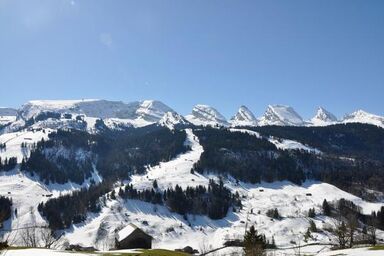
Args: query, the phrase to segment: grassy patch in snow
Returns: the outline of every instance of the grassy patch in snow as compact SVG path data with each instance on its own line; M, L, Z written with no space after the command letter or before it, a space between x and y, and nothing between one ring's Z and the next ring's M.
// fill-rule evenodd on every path
M369 250L384 250L384 245L376 245L378 246L370 247Z

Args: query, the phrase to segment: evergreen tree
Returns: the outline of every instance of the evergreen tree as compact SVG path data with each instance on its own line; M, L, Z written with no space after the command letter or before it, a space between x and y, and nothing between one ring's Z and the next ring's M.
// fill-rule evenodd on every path
M308 215L309 218L314 218L316 216L315 211L314 207L313 209L312 207L310 210L309 208Z
M266 244L265 238L261 235L258 235L258 234L254 226L251 226L249 230L246 233L244 237L244 252L246 256L259 256L264 255L264 251Z
M153 188L156 189L158 188L157 180L155 179L153 182Z
M331 208L326 199L324 199L322 206L324 215L329 216L331 215Z

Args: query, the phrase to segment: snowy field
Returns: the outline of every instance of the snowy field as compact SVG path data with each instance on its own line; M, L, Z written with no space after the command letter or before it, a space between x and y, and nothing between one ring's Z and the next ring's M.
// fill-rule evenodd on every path
M91 215L86 223L76 226L65 235L71 242L82 241L85 245L98 244L108 244L108 240L113 240L114 230L122 228L128 223L132 223L146 231L155 238L153 244L155 248L177 249L189 245L201 251L221 247L224 242L231 239L240 239L244 234L246 225L256 225L259 232L264 233L270 240L273 235L278 246L285 247L290 247L292 242L296 242L303 239L304 234L309 225L308 210L313 207L319 214L324 198L331 202L343 198L350 200L362 207L363 213L369 213L373 210L378 210L384 203L370 203L343 191L330 184L310 181L298 186L289 182L259 183L261 184L236 183L234 179L228 178L224 184L233 192L238 192L242 196L243 210L235 213L230 211L224 219L218 220L211 220L205 216L189 215L186 221L181 215L169 211L166 207L134 200L109 200L99 215ZM207 185L211 175L190 174L190 170L201 154L203 150L191 130L187 130L187 143L191 146L192 150L183 154L168 162L160 164L149 169L146 175L132 177L132 184L139 189L151 188L155 178L160 188L173 187L177 184L183 187L201 185ZM307 243L320 242L325 243L336 242L334 237L327 232L313 233L313 238ZM330 218L319 215L314 220L319 229L334 225L334 220ZM265 215L267 210L277 208L282 216L282 220L273 220ZM97 237L97 232L105 234L103 238ZM109 230L107 236L102 230Z
M212 220L205 216L193 215L188 215L186 219L180 215L169 211L167 207L151 204L136 200L107 200L101 212L97 214L89 214L87 219L84 223L78 224L65 231L64 238L71 244L81 244L85 246L95 246L101 250L107 250L113 246L115 232L131 223L136 225L154 237L153 248L173 249L182 248L188 245L202 252L221 247L225 241L242 238L247 227L255 225L258 231L265 234L268 240L274 236L277 246L284 248L292 247L292 243L303 243L304 234L309 225L308 210L314 207L318 215L314 220L319 229L334 225L333 219L320 215L322 201L326 199L331 202L343 198L350 200L362 207L363 213L369 213L382 207L384 203L370 203L341 190L330 184L312 181L308 181L301 186L286 182L262 183L258 184L238 183L229 176L225 181L225 186L230 189L233 193L237 192L242 196L243 209L239 212L229 211L226 217L220 220ZM0 173L0 195L12 197L15 206L18 210L18 216L13 215L5 224L5 228L15 228L27 225L34 222L44 224L45 220L41 218L37 210L38 203L48 199L47 195L54 197L80 188L89 185L88 181L81 186L69 183L64 185L52 184L46 185L38 181L37 177L32 177L18 172ZM138 189L150 188L156 178L160 190L178 185L184 187L188 186L208 185L209 178L218 178L213 175L190 174L191 167L200 159L203 149L198 140L191 130L187 129L187 138L185 143L190 146L191 150L178 156L171 160L149 168L147 174L133 176L130 182ZM0 141L7 141L7 151L1 154L21 156L28 153L21 150L20 144L25 141L26 137L36 141L46 137L48 133L19 132L0 135ZM325 232L313 233L313 239L309 239L307 243L335 243L336 241L332 234ZM39 249L28 251L28 254L19 254L24 251L10 251L5 255L63 255L58 252L48 252L52 254L39 254ZM282 220L274 220L266 216L267 210L278 208ZM321 251L322 255L334 255L322 248L310 246L305 248L309 254ZM294 255L293 250L285 250L280 252L275 250L272 255ZM350 255L384 255L373 251L365 251L359 248L361 254ZM214 255L230 255L232 250L240 249L229 248ZM384 239L384 234L380 231L377 236ZM101 180L97 175L95 170L94 180Z

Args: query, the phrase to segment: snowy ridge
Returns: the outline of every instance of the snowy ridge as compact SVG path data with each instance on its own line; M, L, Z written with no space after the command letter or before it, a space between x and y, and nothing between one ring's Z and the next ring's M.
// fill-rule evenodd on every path
M315 126L324 126L337 123L338 122L337 117L322 107L319 107L317 111L315 116L310 120L310 123Z
M177 127L182 127L190 125L190 122L189 122L182 116L174 112L168 112L164 114L164 115L160 120L158 123L162 126L169 128L170 130L174 130L176 126Z
M376 115L366 112L362 110L358 110L346 116L345 116L342 121L344 123L365 123L375 125L384 128L384 117Z
M257 126L258 122L258 121L252 112L245 106L241 106L236 114L230 119L231 126Z
M259 124L263 126L264 125L270 125L291 126L300 126L305 124L303 120L299 114L291 107L283 105L269 105L265 113L259 120Z
M25 120L27 120L37 115L42 112L55 112L63 114L65 113L80 114L90 117L95 117L104 119L107 118L134 119L143 119L149 122L157 122L167 112L174 112L171 108L159 101L149 100L126 103L119 101L96 100L91 99L89 100L73 100L51 101L53 100L45 101L31 101L23 105L19 112L21 117Z
M43 112L54 112L62 115L67 114L79 115L90 118L99 118L103 119L107 126L113 129L120 129L126 127L141 127L159 122L167 112L178 113L161 101L153 100L136 101L127 103L120 101L115 101L92 99L84 99L82 100L36 100L30 101L23 105L18 111L11 108L0 108L0 125L9 125L6 131L16 131L24 126L26 121L35 116ZM372 124L384 128L384 117L368 113L362 110L359 110L347 115L341 120L323 107L318 108L316 114L312 119L305 121L302 118L292 107L284 105L269 105L266 110L263 116L256 118L252 112L245 106L241 106L233 117L228 122L224 116L216 109L207 105L198 104L193 109L190 115L185 116L186 120L195 125L212 126L263 126L267 125L290 126L324 126L341 123L363 123ZM64 122L56 125L53 123L59 121L46 122L48 128L68 127L72 128L71 124ZM88 124L88 131L92 128ZM43 123L41 128L44 128ZM15 116L17 113L17 120Z
M12 108L2 107L0 107L0 117L7 116L16 116L17 114L17 110Z
M210 106L206 105L198 104L193 108L192 113L191 115L187 115L186 118L188 121L196 125L213 126L219 125L220 126L226 126L229 124L228 123L224 116L221 114L214 108Z

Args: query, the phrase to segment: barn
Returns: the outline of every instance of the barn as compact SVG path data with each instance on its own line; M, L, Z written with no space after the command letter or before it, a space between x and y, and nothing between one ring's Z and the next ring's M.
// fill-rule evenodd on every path
M118 249L132 249L136 248L151 249L153 237L149 235L142 230L136 226L132 224L130 224L124 228L117 233L117 236L115 240L117 250Z

